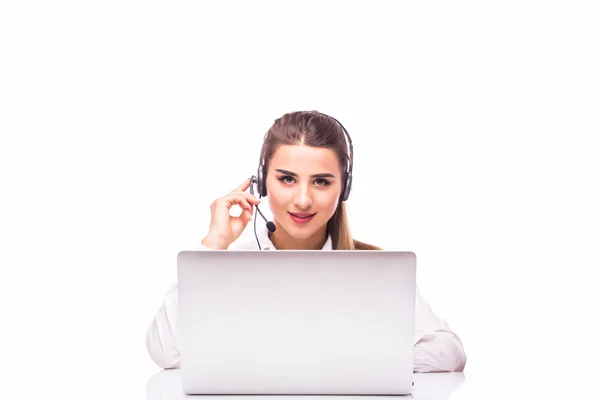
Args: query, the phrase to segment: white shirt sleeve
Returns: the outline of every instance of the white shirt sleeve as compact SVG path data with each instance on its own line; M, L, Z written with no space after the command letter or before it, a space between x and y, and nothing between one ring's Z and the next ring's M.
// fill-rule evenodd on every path
M147 330L146 337L146 348L152 360L160 367L165 369L180 368L180 353L178 345L178 333L177 329L178 309L178 288L177 283L173 283L164 296L163 303L157 311ZM199 244L197 250L208 250L206 246Z
M446 320L440 318L434 313L429 304L421 295L417 287L416 295L415 312L414 363L414 372L463 372L466 362L466 356L463 345L459 337L449 326Z

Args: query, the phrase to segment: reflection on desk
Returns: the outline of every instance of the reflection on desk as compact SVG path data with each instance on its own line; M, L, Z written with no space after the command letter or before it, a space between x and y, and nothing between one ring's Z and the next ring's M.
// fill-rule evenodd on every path
M414 373L414 388L411 396L390 396L393 397L434 400L447 400L454 391L463 384L466 376L462 373ZM200 398L205 399L209 397L216 399L223 400L225 396L215 395L192 396L184 394L182 389L180 371L179 369L171 369L169 370L162 370L151 376L147 383L146 392L146 400L178 400L183 398L187 399L192 398L196 399ZM279 398L292 398L296 400L302 397L313 399L320 398L331 400L333 398L343 400L349 399L356 400L358 396L309 396L295 395L291 396L279 395L268 395L268 400L275 400ZM248 400L251 397L264 397L255 395L226 395L227 400L236 398ZM361 398L370 398L380 400L384 397L389 396L359 396Z

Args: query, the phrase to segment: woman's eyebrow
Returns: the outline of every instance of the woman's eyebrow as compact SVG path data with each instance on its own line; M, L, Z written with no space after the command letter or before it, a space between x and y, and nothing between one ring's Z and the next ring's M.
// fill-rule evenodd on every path
M335 178L335 175L328 173L321 173L319 174L315 174L311 175L311 178ZM296 177L298 176L296 173L282 169L276 169L276 171L284 174Z

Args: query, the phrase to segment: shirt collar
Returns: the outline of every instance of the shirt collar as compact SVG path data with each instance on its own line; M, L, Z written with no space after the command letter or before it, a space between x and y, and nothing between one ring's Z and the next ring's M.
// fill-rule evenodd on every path
M268 235L269 231L265 226L258 235L258 239L262 250L277 250L271 241ZM329 235L321 250L332 250L332 242L331 235Z

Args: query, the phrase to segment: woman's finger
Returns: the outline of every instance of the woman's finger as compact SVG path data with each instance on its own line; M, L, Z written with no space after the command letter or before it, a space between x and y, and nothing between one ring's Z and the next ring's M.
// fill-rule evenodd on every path
M241 220L244 226L251 220L253 208L252 207L250 208L242 211L242 212L238 218Z
M239 194L243 196L250 202L254 204L259 205L261 202L256 196L250 193L246 192L237 192L237 194Z
M251 208L251 207L247 199L243 194L244 193L234 193L227 195L221 199L226 202L226 206L229 210L233 205L238 205L244 209L248 209Z
M238 236L244 230L248 223L251 219L252 213L252 208L247 210L243 210L239 217L230 217L230 222L234 235Z
M250 203L251 203L255 205L260 205L261 201L255 196L247 192L233 192L223 197L224 198L228 198L231 196L239 196L244 198Z

